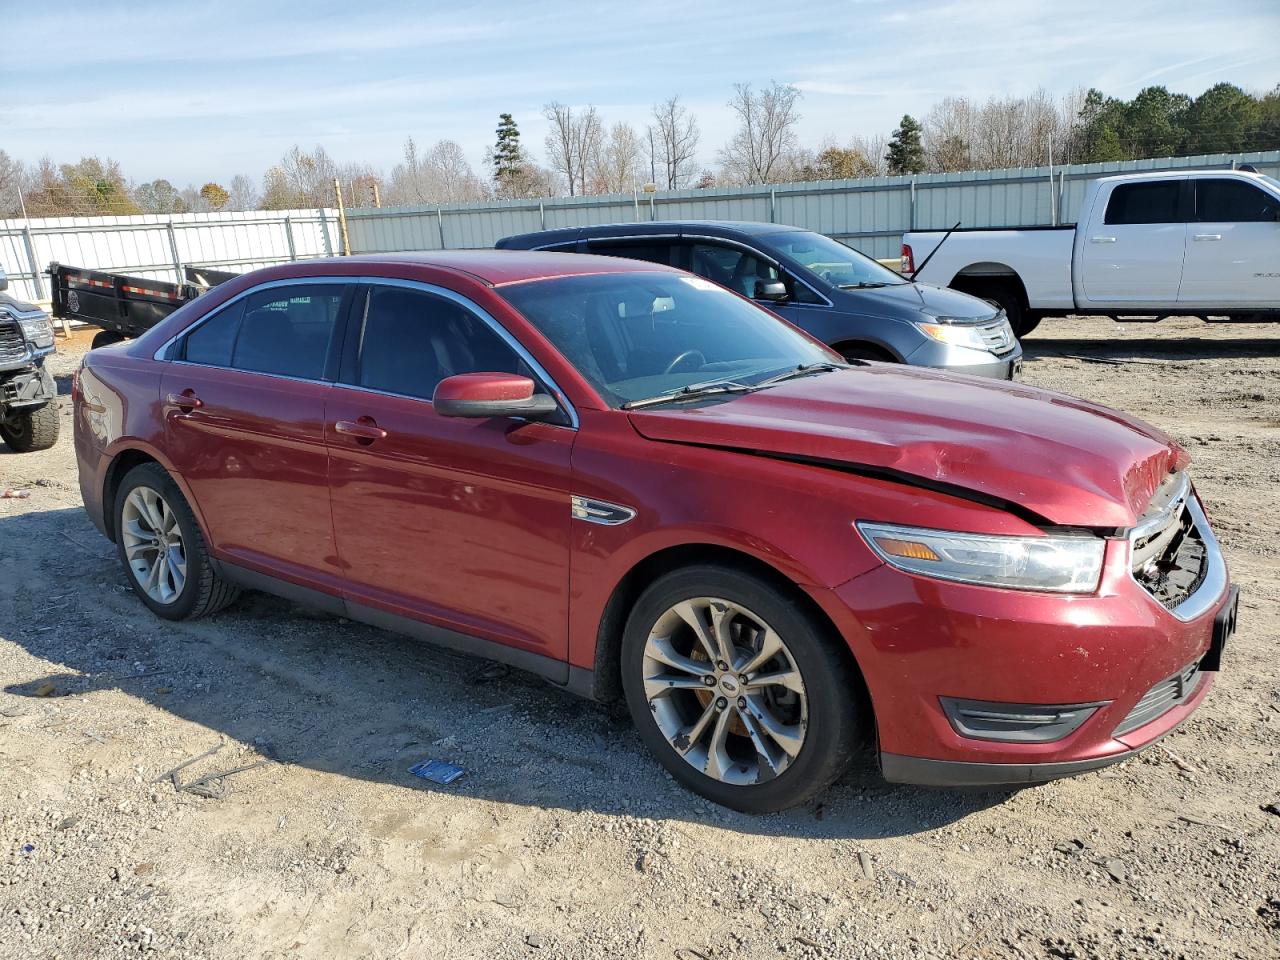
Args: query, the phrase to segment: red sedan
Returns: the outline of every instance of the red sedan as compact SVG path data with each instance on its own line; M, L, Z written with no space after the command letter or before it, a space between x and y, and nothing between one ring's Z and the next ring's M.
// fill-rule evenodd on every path
M703 279L651 264L579 255L478 251L306 262L250 273L192 301L138 340L90 352L74 384L76 444L84 502L96 526L115 542L132 589L158 616L183 620L216 612L246 587L280 593L369 623L519 666L590 698L626 697L642 738L676 778L714 801L755 812L796 804L836 779L861 743L874 743L887 779L935 784L1024 783L1072 774L1125 758L1178 725L1206 697L1234 622L1235 592L1176 443L1153 428L1114 410L1029 387L895 365L847 362L767 311Z

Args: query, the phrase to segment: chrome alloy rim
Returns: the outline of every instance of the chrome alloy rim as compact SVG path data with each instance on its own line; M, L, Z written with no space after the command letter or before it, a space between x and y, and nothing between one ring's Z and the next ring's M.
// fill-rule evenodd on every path
M187 577L187 560L184 542L176 514L158 492L146 486L139 486L130 492L123 507L121 528L127 563L135 579L149 597L160 604L172 603L182 592Z
M738 786L768 781L786 770L803 748L808 718L807 696L801 674L786 644L774 629L746 607L721 599L704 597L676 603L657 619L646 642L642 666L645 695L659 729L670 744L691 766L717 781Z

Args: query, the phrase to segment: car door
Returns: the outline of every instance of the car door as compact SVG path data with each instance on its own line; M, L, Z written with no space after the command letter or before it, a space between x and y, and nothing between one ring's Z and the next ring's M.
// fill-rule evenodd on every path
M1129 304L1159 306L1176 304L1181 279L1186 241L1187 200L1184 194L1188 182L1185 177L1117 184L1111 191L1103 215L1082 226L1085 231L1081 253L1082 286L1089 303L1100 306Z
M1225 178L1196 178L1192 180L1195 198L1194 218L1189 227L1185 261L1179 300L1185 303L1224 307L1240 305L1280 305L1280 198L1244 180Z
M471 372L511 372L531 376L545 391L548 381L527 353L485 312L452 291L415 285L375 284L363 289L355 310L340 383L333 391L326 407L333 519L350 601L536 654L563 659L567 652L570 454L576 433L565 411L560 423L499 419L461 419L437 415L430 400L437 384L447 376Z
M337 333L350 289L344 283L282 282L252 292L215 311L176 342L162 376L161 393L165 413L166 453L190 490L215 552L223 559L320 587L336 587L339 574L330 514L324 423L324 400L337 364Z

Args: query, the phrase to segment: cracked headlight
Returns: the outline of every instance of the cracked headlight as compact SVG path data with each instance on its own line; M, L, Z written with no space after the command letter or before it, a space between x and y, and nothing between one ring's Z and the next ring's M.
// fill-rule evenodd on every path
M1026 590L1081 594L1094 592L1099 584L1105 547L1104 540L1088 535L1032 537L981 535L861 522L855 524L862 537L880 558L892 566L909 573L970 584Z

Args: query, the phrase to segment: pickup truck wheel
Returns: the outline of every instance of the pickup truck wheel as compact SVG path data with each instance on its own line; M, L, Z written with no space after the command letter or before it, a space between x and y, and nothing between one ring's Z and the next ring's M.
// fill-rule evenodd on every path
M155 614L170 620L192 620L213 613L231 603L239 594L238 588L224 580L215 569L195 517L177 485L160 465L146 462L128 472L117 491L114 509L117 551L133 590Z
M840 777L856 754L865 712L860 684L848 656L831 642L822 628L791 597L766 580L734 568L706 565L672 571L645 589L628 618L621 651L622 682L630 712L645 743L677 781L714 802L746 812L761 813L784 809L806 800Z
M1000 281L986 281L955 287L963 292L980 297L997 304L1003 309L1015 336L1020 338L1030 332L1038 323L1038 319L1030 320L1026 316L1022 295L1016 284Z
M0 426L0 436L6 445L15 452L22 453L48 449L54 446L59 436L60 426L59 410L56 403L49 403L32 410L25 410L12 413Z

